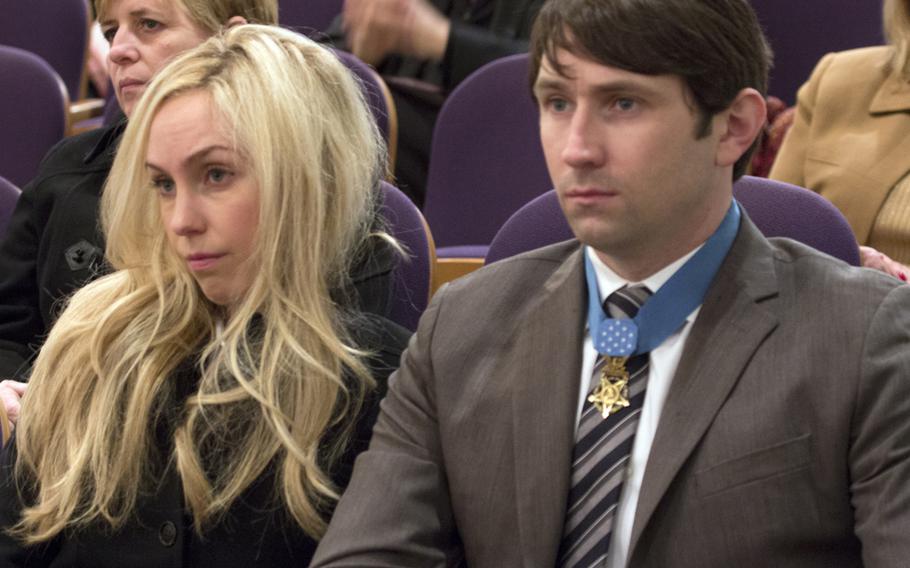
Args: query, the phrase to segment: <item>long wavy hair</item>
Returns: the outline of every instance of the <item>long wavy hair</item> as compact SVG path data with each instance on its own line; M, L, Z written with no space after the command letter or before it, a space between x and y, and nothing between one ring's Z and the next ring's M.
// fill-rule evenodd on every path
M169 0L184 9L193 21L213 34L217 33L228 21L232 16L239 16L245 18L249 23L266 24L278 24L278 9L277 0ZM101 21L114 0L93 0L93 5L98 18Z
M884 0L883 7L883 20L885 37L894 50L891 64L893 69L902 75L905 80L910 80L910 0Z
M339 307L337 290L349 289L351 263L367 245L374 213L373 192L386 161L381 139L355 79L331 52L299 35L276 27L238 26L175 59L151 82L127 128L102 197L102 223L108 239L106 254L115 272L92 283L73 295L36 360L17 433L17 479L30 500L13 532L32 544L99 521L117 529L136 509L137 497L154 485L164 463L173 460L198 532L217 520L267 469L274 472L274 495L306 533L318 538L325 529L324 514L337 497L328 470L342 452L372 380L348 331L357 317ZM165 102L192 92L206 92L260 187L259 228L255 243L256 275L247 293L227 312L204 297L182 259L169 247L145 163L151 122ZM182 403L175 395L174 370L189 360L199 375L198 390ZM174 424L172 456L160 456L155 431L162 424Z

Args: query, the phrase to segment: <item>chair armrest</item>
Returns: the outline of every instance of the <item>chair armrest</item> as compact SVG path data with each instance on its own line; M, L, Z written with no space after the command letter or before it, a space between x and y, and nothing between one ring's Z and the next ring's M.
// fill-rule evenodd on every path
M435 293L437 289L446 283L462 276L466 275L483 266L484 258L437 258L433 275L432 293Z

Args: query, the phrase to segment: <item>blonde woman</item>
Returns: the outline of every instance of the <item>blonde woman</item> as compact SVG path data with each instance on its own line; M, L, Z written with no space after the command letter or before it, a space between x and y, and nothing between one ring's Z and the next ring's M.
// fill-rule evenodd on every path
M175 60L152 82L128 125L102 199L102 223L108 239L107 257L116 271L76 292L53 329L36 362L6 465L0 501L4 534L0 549L0 564L35 563L65 566L306 566L357 453L364 448L382 389L376 386L397 362L404 338L392 323L348 309L351 265L366 248L373 219L371 188L378 183L384 158L380 139L356 82L332 53L289 31L252 25L236 27Z
M58 315L62 299L106 270L103 254L104 240L98 229L98 210L101 190L108 175L125 125L124 120L112 125L63 140L48 153L34 179L26 185L12 218L6 237L0 240L0 379L26 380L34 356ZM136 102L156 73L172 58L195 46L227 26L245 23L277 24L277 0L94 0L93 4L102 33L110 44L107 65L117 99L126 117L131 116ZM25 385L11 381L1 381L0 398L11 418L18 417L19 395Z
M910 278L910 192L910 40L910 0L884 0L884 26L889 45L828 54L819 62L810 79L799 91L795 120L782 145L769 177L810 188L832 201L846 216L860 245L863 264L886 272L904 281Z

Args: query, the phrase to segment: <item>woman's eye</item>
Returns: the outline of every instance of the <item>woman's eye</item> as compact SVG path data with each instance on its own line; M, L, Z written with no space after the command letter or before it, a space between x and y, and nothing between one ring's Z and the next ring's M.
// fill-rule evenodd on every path
M159 194L164 195L168 195L174 191L174 182L167 178L154 178L152 181L152 186Z
M153 31L157 29L161 26L160 22L151 19L145 18L140 21L140 27L144 30L149 31Z
M206 177L209 183L217 184L221 184L225 182L229 178L231 174L226 170L222 168L212 168L207 171Z
M114 38L116 35L118 28L114 27L110 27L102 31L103 36L108 43L112 43Z

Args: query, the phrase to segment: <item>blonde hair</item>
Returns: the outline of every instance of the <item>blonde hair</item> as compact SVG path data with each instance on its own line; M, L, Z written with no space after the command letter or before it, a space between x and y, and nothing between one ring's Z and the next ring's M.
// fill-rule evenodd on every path
M346 331L353 323L337 306L338 290L349 289L350 264L366 241L374 214L372 195L385 161L381 139L355 79L331 52L292 32L277 27L238 26L175 59L153 79L127 128L102 197L102 223L108 238L107 256L116 272L85 287L75 295L53 329L36 362L17 433L17 477L36 498L13 531L28 542L39 542L100 520L117 529L128 519L142 491L154 483L152 465L168 461L155 453L155 426L170 415L175 416L174 461L197 532L214 522L268 469L275 468L275 495L307 534L317 537L325 530L324 511L337 496L327 470L343 451L354 420L372 381ZM152 120L165 102L191 92L205 92L236 140L238 152L247 159L260 188L259 228L253 257L259 261L253 283L218 333L215 325L225 317L222 309L204 298L181 259L169 248L144 162ZM174 369L195 355L200 379L197 391L174 414Z
M910 7L907 0L884 0L883 7L883 20L885 37L894 50L891 63L891 67L910 81Z
M245 18L249 23L277 25L278 21L278 9L277 0L168 0L182 7L194 22L213 34L217 33L228 21L231 17L238 16ZM100 21L115 0L93 0L96 15Z

